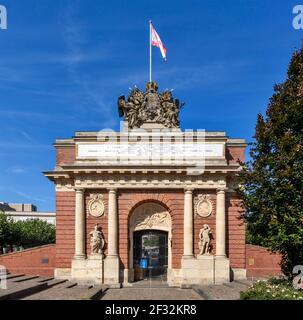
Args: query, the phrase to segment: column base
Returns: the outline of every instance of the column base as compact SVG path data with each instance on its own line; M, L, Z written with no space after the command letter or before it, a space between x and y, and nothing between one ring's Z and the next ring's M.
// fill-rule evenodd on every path
M199 255L197 258L193 256L183 256L182 259L182 286L190 285L195 284L199 284L203 285L214 284L214 256L210 255Z
M189 259L193 259L196 257L192 254L190 255L182 255L182 260L185 259L183 260Z
M229 259L225 256L216 256L215 259L215 284L220 284L230 282L230 263Z
M110 255L106 257L104 261L104 282L105 284L114 285L119 285L120 283L120 276L119 278L120 269L119 271L120 265L119 256L117 255Z
M94 254L85 259L74 258L72 261L71 276L71 280L75 281L81 284L104 284L104 260L103 255L99 254Z
M75 255L73 258L73 260L84 260L88 257L84 254L80 255Z

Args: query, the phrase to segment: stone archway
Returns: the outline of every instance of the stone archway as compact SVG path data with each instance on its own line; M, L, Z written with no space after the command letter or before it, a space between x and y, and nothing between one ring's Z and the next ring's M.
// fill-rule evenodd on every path
M147 230L156 230L163 231L167 232L168 236L168 269L167 271L169 275L172 267L171 241L172 237L172 223L170 214L166 208L162 205L158 203L154 202L144 202L135 208L131 214L129 221L129 237L130 241L129 254L129 281L132 282L134 281L133 251L133 238L134 232L138 231Z

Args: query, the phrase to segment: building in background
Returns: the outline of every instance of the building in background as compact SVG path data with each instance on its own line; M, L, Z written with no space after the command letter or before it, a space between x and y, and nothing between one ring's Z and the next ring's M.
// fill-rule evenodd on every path
M0 202L0 211L3 211L7 216L11 218L15 221L33 219L39 219L47 222L54 225L56 224L56 213L54 212L45 212L37 211L37 207L36 206L32 204L16 203L10 203Z

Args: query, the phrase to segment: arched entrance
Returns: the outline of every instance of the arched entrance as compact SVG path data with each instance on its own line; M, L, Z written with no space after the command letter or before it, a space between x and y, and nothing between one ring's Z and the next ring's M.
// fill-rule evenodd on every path
M131 215L129 221L129 236L130 242L129 259L130 281L140 280L147 277L157 279L166 280L166 276L169 269L171 269L171 216L165 207L155 202L147 202L138 206Z

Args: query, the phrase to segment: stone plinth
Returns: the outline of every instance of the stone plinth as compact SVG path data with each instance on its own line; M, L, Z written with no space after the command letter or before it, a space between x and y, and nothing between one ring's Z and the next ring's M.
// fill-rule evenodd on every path
M90 256L86 259L73 259L72 261L71 276L71 280L75 280L79 283L96 284L104 284L104 258L102 254L95 254Z
M206 285L207 284L214 284L215 268L215 260L214 256L210 255L199 255L196 259L196 257L189 258L185 257L182 258L182 262L183 278L182 283L183 285L200 284Z
M228 282L230 282L230 262L228 258L226 257L215 256L215 284L220 284Z
M120 286L119 274L120 270L119 271L120 264L119 257L118 255L116 256L107 256L104 261L105 268L104 269L104 283L108 284L109 285L115 285Z

